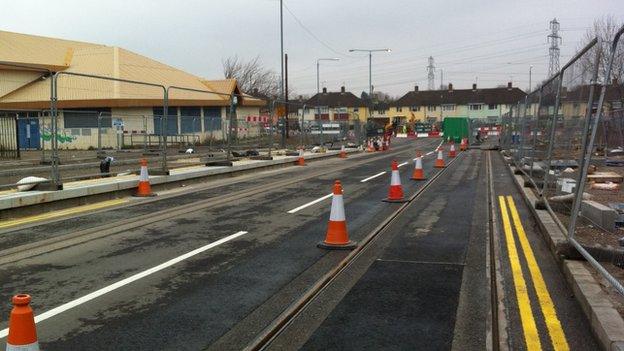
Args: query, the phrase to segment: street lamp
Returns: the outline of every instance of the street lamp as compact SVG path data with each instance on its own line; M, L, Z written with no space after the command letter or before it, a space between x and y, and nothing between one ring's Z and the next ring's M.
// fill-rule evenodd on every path
M320 93L319 78L319 73L320 61L339 61L339 58L319 58L316 63L317 65L317 94Z
M391 50L387 48L383 49L350 49L349 52L368 52L369 54L369 99L372 99L372 52L391 52Z
M319 77L320 77L319 73L320 61L339 61L339 58L321 58L317 59L317 113L319 118L320 124L320 130L321 146L322 149L323 145L323 127L321 114L319 102L320 100L320 88ZM305 110L304 113L305 115Z
M530 65L529 72L529 93L531 92L532 86L532 80L531 82L532 75L532 71L533 65Z

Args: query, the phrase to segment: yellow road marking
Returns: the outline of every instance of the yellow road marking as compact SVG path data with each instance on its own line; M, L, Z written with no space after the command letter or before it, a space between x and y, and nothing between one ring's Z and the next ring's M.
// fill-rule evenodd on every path
M113 200L105 201L93 204L51 212L38 215L35 215L13 220L4 221L0 224L0 228L5 228L33 222L56 218L69 215L74 214L100 209L125 203L130 201L126 199L115 199Z
M557 315L553 302L547 288L539 267L537 263L532 249L530 245L522 224L513 199L511 196L507 196L507 200L518 238L524 253L541 309L544 316L545 322L549 332L551 341L555 350L570 350L560 322Z
M506 242L507 249L510 262L513 279L520 316L526 345L528 350L541 350L541 344L535 321L531 307L526 285L516 247L505 199L503 196L498 196Z

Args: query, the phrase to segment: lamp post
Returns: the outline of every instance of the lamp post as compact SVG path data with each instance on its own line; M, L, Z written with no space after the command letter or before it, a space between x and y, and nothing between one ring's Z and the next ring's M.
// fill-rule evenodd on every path
M317 113L319 117L320 125L320 130L321 148L323 148L323 124L321 115L320 110L319 100L320 98L320 75L319 70L321 61L339 61L339 58L318 58L316 64L317 62Z
M369 99L372 99L372 53L375 52L391 52L391 50L387 48L383 49L350 49L349 52L368 52L369 54Z
M529 72L529 93L531 92L532 86L532 79L531 81L532 75L532 71L533 65L530 65Z
M319 58L316 63L317 67L317 94L320 93L320 86L319 82L320 76L319 71L320 65L320 61L339 61L339 58Z

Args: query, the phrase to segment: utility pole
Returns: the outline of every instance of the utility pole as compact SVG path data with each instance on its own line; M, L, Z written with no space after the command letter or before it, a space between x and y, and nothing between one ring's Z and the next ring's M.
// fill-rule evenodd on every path
M280 97L283 101L284 97L284 55L283 32L283 0L280 0L280 46L281 50L280 59L281 68L280 83Z
M530 65L529 72L529 91L528 91L530 94L532 87L532 71L533 65Z
M285 126L285 138L289 138L289 118L288 120L289 112L289 108L288 79L288 56L286 53L284 58L285 60L285 68L284 66L285 72L285 122L284 120Z
M434 60L432 56L430 56L428 60L429 65L427 66L428 78L428 90L435 90L435 71Z
M554 18L550 23L551 33L547 37L550 44L549 51L549 68L548 73L550 78L551 77L558 73L560 67L559 62L560 52L559 45L561 41L561 36L559 36L559 32L560 26L559 22Z

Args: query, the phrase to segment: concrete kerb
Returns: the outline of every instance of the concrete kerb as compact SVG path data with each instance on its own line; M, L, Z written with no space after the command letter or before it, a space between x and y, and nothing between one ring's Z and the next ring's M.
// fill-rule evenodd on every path
M103 182L73 187L67 183L64 190L56 191L46 191L18 192L0 197L0 219L6 218L21 217L43 213L54 210L131 195L137 185L138 175L120 179L110 178L102 178ZM160 191L178 187L180 182L187 184L202 182L207 178L223 178L264 169L287 167L293 164L299 158L294 156L276 156L273 160L259 161L254 161L230 167L205 167L199 166L186 169L174 169L169 176L150 176L150 182L154 190ZM320 154L311 154L305 155L305 159L309 161L323 158L336 157L340 151L332 151ZM347 149L347 153L359 153L360 151L353 149Z
M516 175L512 166L508 164L508 169L516 185L540 227L540 231L560 266L563 273L590 325L592 332L597 339L603 350L613 351L617 350L624 351L624 320L618 312L604 290L585 266L584 261L565 259L570 257L579 258L583 257L568 243L566 236L555 222L548 211L535 208L536 197L529 188L524 187L524 178L520 175Z

